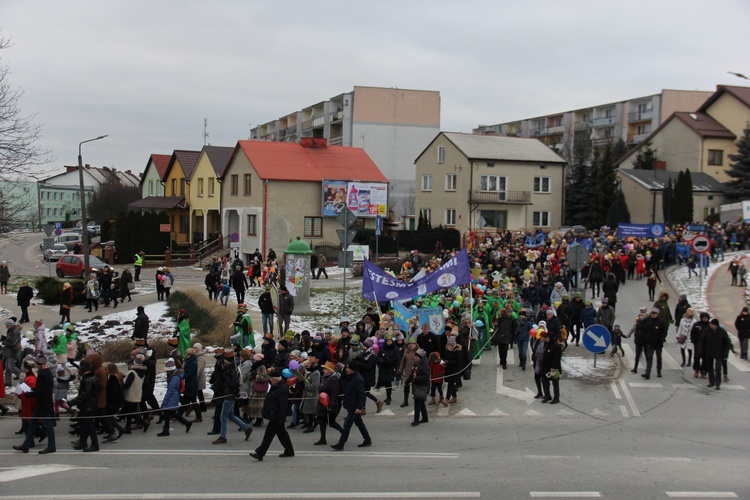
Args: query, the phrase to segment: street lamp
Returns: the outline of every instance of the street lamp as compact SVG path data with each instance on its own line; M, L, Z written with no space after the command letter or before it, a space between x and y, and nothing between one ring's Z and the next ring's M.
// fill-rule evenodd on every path
M108 137L108 135L103 135L95 138L83 141L79 143L78 152L78 163L79 175L80 191L81 211L82 233L84 264L84 277L86 277L89 270L89 243L87 225L87 221L84 183L83 168L81 149L82 144L92 142Z

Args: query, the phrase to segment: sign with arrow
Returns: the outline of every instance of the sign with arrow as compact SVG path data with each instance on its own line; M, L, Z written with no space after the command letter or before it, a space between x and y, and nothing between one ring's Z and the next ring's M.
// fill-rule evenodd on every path
M586 349L595 354L604 352L611 343L611 335L608 329L602 325L595 324L588 327L584 330L582 341Z

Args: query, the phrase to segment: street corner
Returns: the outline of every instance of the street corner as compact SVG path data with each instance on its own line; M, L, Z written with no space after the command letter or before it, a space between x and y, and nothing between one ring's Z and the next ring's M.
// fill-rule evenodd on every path
M562 377L569 379L575 379L585 383L590 383L594 384L612 381L618 379L623 369L623 362L619 356L612 357L607 352L596 355L587 351L582 349L571 352L571 347L568 347L562 357Z

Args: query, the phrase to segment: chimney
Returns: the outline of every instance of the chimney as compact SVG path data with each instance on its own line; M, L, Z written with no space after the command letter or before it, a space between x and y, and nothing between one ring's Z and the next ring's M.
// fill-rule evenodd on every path
M300 139L300 144L302 147L309 148L313 147L313 138L309 137L304 137Z
M325 138L313 138L313 147L316 148L327 148L327 139Z
M66 173L75 171L79 168L77 166L73 166L65 165Z
M90 170L91 168L90 164L85 164L85 166L84 166L86 170Z

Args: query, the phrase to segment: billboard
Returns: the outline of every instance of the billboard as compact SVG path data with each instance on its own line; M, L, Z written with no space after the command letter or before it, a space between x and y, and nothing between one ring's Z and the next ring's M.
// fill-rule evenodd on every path
M322 184L323 199L322 204L322 217L336 217L347 207L358 217L369 217L373 218L378 215L387 216L388 183L329 180L324 180Z

